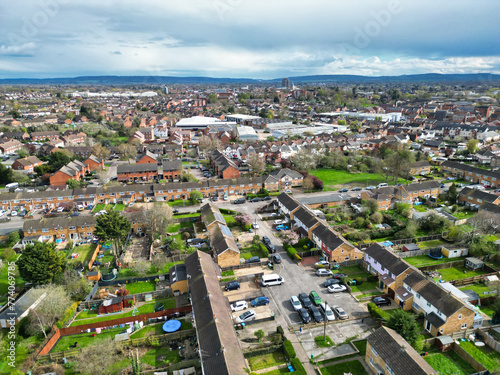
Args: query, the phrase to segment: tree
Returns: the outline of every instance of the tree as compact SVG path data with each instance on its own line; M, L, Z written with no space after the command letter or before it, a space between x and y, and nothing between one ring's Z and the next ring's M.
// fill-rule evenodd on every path
M383 215L379 212L374 212L370 217L370 221L374 223L374 224L378 224L382 223L383 219Z
M64 166L73 160L70 153L68 151L64 150L65 151L59 151L51 153L48 157L48 164L52 165L53 170L57 170Z
M118 211L108 209L106 213L97 217L94 235L100 240L104 242L112 241L113 245L112 250L116 260L121 255L122 247L127 236L131 229L130 221L125 217L120 215Z
M283 241L283 244L289 245L293 245L297 244L299 239L299 235L294 231L288 230L284 230L286 231L282 231L279 233L279 237L281 237Z
M267 118L272 119L274 118L274 111L272 110L268 110L267 113Z
M309 191L313 189L314 187L312 176L308 176L303 180L302 187L303 187L305 191Z
M371 199L362 200L362 206L366 208L369 214L370 215L378 211L379 207L378 206L378 202L374 199L373 199L369 198Z
M121 345L112 338L110 337L103 340L93 342L91 345L82 348L82 350L73 359L75 371L82 374L97 375L106 375L111 373L110 366L111 366L123 359L123 355Z
M265 161L261 158L255 153L253 153L248 156L246 161L249 166L250 166L251 170L254 175L260 175L265 169Z
M314 154L311 149L302 148L302 149L292 157L292 163L296 166L298 170L305 170L316 169L319 161L320 157Z
M133 159L136 157L137 153L137 148L130 144L124 143L118 146L118 153L122 155L124 159Z
M50 284L40 289L41 293L45 293L45 297L40 302L36 308L31 310L29 316L29 329L32 333L41 332L47 337L46 331L51 329L54 323L62 317L71 304L71 300L65 287L61 285L58 286Z
M21 116L20 112L16 109L13 109L8 112L9 116L10 115L15 119L21 118Z
M150 270L151 266L148 262L143 261L139 261L135 263L134 264L132 268L137 274L141 276L144 275Z
M201 192L195 191L191 191L190 194L190 200L192 204L199 203L197 202L203 198L203 194Z
M68 293L71 298L76 301L84 300L90 291L91 287L85 278L80 277L75 270L70 269L66 269L63 274L58 275L55 279L55 283L64 287Z
M419 220L419 224L421 229L431 232L437 233L441 233L452 226L451 222L434 212L431 212Z
M102 159L106 159L108 158L110 154L110 150L102 145L101 143L96 143L92 148L92 154Z
M412 220L408 220L406 227L402 230L396 233L395 232L394 238L397 239L403 239L414 238L416 234L418 228L416 223Z
M452 183L447 193L447 198L449 203L451 204L455 204L457 200L458 194L457 189L457 185L454 183Z
M210 95L209 93L208 99L208 103L213 104L217 102L218 100L218 98L216 94L212 93Z
M12 182L13 180L13 171L11 168L7 168L4 164L0 163L0 184L2 184L4 185Z
M395 182L399 176L406 179L408 179L410 176L411 165L415 162L413 152L409 150L406 146L404 146L399 150L387 157L386 162L388 168L392 173L393 178Z
M402 336L410 345L414 346L418 341L420 337L420 327L416 321L414 316L403 310L400 309L395 311L390 316L386 324L386 326L394 330Z
M34 245L27 245L17 263L20 275L25 281L34 283L35 284L45 284L51 282L56 276L64 271L66 264L66 260L64 252L55 252L55 243L36 242Z
M19 230L14 230L16 231L10 232L8 238L8 242L9 246L13 246L19 242L20 238Z
M261 329L260 329L256 331L255 330L254 334L260 343L261 340L262 342L262 340L265 335L264 331Z
M82 187L85 183L84 181L80 181L73 179L69 179L68 178L67 183L69 189L73 189Z
M409 217L411 208L411 205L408 203L401 202L397 202L395 205L395 209L397 213L403 216L408 217Z
M467 143L467 150L470 154L474 154L478 151L479 147L479 140L475 139L470 139Z
M173 210L168 204L156 203L151 206L152 207L144 211L145 220L147 224L149 231L150 239L153 240L159 237L161 238L166 232L167 227L170 223L172 219L173 215Z

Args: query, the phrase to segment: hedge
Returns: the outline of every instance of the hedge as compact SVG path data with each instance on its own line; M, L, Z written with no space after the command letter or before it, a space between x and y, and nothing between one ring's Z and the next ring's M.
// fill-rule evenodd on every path
M223 214L232 215L236 215L237 213L237 212L233 210L220 208L219 211Z
M301 374L307 375L306 371L299 358L293 358L291 361L292 366L294 369L295 370L294 373L298 375L303 375Z
M297 250L293 247L289 245L285 246L285 249L290 258L293 260L295 255L297 254Z
M69 321L74 315L78 306L79 306L79 302L74 302L70 307L66 309L64 314L62 318L58 321L55 324L57 328L63 328Z
M390 315L386 312L380 309L375 303L371 302L367 305L367 306L370 313L374 319L384 320L386 321L389 319Z
M261 243L260 245L259 243L259 247L261 252L264 257L269 257L269 252L266 246Z
M296 353L290 340L284 340L283 343L283 349L285 354L287 358L292 358L292 359L296 357Z
M249 351L243 353L245 358L249 358L257 356L259 356L276 352L281 350L283 346L279 345L273 345L271 346L267 346L267 347Z

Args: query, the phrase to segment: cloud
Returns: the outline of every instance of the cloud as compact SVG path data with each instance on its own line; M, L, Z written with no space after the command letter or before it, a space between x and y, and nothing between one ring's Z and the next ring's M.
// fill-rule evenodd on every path
M121 55L123 54L119 51L115 51L113 52L109 52L110 54L115 55Z
M31 55L33 50L36 46L34 42L31 42L20 45L11 45L13 46L0 45L0 55L21 56Z

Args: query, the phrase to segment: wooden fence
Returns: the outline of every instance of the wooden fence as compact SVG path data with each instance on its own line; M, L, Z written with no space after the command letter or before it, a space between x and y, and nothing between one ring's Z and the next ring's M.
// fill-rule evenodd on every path
M248 268L264 266L267 266L268 262L267 260L263 261L261 260L260 262L246 263L241 263L238 265L225 267L221 267L221 270L222 272L232 270Z
M455 286L459 286L471 284L475 283L475 282L483 280L485 277L495 275L499 276L499 272L492 272L494 273L489 273L482 275L472 277L463 279L451 280L450 283Z
M415 238L411 238L396 240L391 240L391 242L395 245L401 245L408 244L416 242L421 242L434 240L439 239L443 239L443 235L444 236L449 233L447 232L443 232L445 233L426 236ZM375 241L371 241L373 242L362 244L358 244L358 248L362 249L366 249L367 248L374 243L376 243Z
M173 291L169 288L165 289L156 291L139 293L127 296L129 297L134 296L136 302L145 302L145 295L152 295L153 299L166 298L173 296ZM88 301L82 301L79 306L81 310L90 309L95 308L101 305L104 300L92 300Z
M322 251L320 250L315 250L313 251L296 252L298 253L296 254L302 258L315 256L322 255Z
M93 264L97 256L98 255L101 248L101 244L98 244L89 262L88 267L89 272L92 268L93 266Z
M452 345L453 350L463 359L473 367L476 372L483 372L487 370L483 365L479 362L457 343L453 342Z

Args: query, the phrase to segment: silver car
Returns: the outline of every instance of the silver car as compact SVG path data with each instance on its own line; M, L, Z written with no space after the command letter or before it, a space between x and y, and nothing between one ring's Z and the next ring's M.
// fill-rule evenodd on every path
M334 306L333 309L338 316L340 320L348 319L349 317L346 312L345 312L343 308L336 306Z
M302 305L300 301L297 296L293 295L292 297L291 295L290 301L295 311L297 311L301 309L302 307Z

